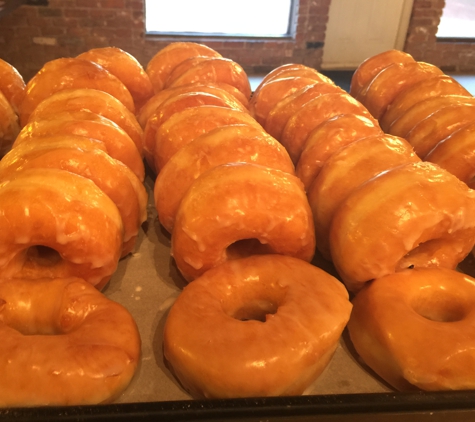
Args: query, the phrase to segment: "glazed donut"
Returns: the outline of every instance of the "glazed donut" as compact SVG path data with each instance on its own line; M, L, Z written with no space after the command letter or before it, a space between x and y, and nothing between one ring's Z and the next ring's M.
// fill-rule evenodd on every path
M83 136L64 136L48 137L39 144L32 142L24 142L10 151L0 162L0 180L15 177L15 172L36 168L42 169L53 168L69 171L89 179L95 183L116 205L121 217L124 230L121 257L128 255L134 249L140 226L146 219L146 212L147 194L140 180L122 163L113 159L105 152L99 149L93 143L85 144Z
M424 160L434 163L438 165L451 173L467 184L473 189L475 188L474 182L475 170L475 158L473 153L475 145L475 121L457 130L437 144L433 150L425 156Z
M191 68L197 64L205 60L209 59L209 57L203 56L197 56L193 57L190 57L184 60L173 68L165 82L164 89L168 88L175 80Z
M317 248L326 260L331 260L329 241L329 235L331 220L338 207L349 194L360 185L382 172L403 164L420 161L409 143L403 139L385 134L381 134L361 138L343 147L334 153L324 164L318 175L307 192L309 203L313 212L315 227Z
M288 120L281 137L280 141L288 151L294 163L297 163L310 133L314 129L327 120L337 115L353 113L364 116L378 124L365 107L347 93L332 93L319 96L313 99L308 102Z
M296 166L296 174L302 181L307 192L312 183L318 175L326 161L339 149L357 140L367 136L384 134L374 120L357 114L340 114L326 120L310 133L307 139L303 150Z
M350 85L350 94L356 98L357 98L361 90L382 70L388 66L395 63L399 64L416 62L410 54L397 50L392 50L388 50L370 57L363 61L357 68L353 74Z
M443 95L459 95L469 97L471 94L459 83L453 78L447 75L439 75L421 81L404 90L396 96L394 100L390 103L386 111L380 119L380 124L383 130L387 132L393 122L403 115L407 110L418 102L422 101L431 97L435 97Z
M220 57L209 57L204 60L200 61L170 83L167 87L173 87L195 83L225 83L234 87L244 95L248 100L251 96L251 87L246 73L240 65L231 59Z
M63 170L53 169L32 169L18 172L13 179L1 180L0 185L0 231L2 235L0 239L0 278L21 278L62 277L77 276L102 289L116 270L122 246L123 228L121 217L115 204L91 181L81 176Z
M195 179L206 171L219 165L234 162L247 162L266 166L294 174L294 167L286 150L273 138L262 129L252 126L239 124L218 127L205 134L200 136L190 143L181 148L167 163L161 170L156 179L154 189L155 206L157 210L160 223L168 232L172 232L176 213L182 198Z
M178 209L172 234L172 255L179 270L187 281L193 280L209 269L218 265L227 260L259 253L274 253L292 256L309 262L313 258L315 250L315 236L312 215L302 184L298 178L286 172L254 164L244 163L235 163L218 166L206 172L193 182L183 198Z
M301 89L309 86L315 84L316 80L309 77L289 77L287 78L281 78L273 79L262 85L260 89L254 93L249 103L249 109L254 118L262 125L265 125L266 120L270 111L274 108L278 102L290 95Z
M64 90L51 95L40 103L33 112L29 118L29 122L40 120L52 120L57 119L58 114L65 112L91 112L111 120L124 130L130 137L141 155L143 154L143 131L133 113L128 110L123 104L114 97L103 91L85 88L87 89L78 89Z
M104 146L104 151L108 153L111 157L123 163L138 177L140 181L143 181L145 176L145 170L142 158L136 146L128 134L124 130L111 120L97 114L86 111L81 111L77 112L63 112L56 114L54 120L43 120L33 121L24 126L16 138L13 146L15 147L24 142L41 142L40 138L59 135L74 135L97 140L101 142Z
M441 267L453 269L468 255L475 243L475 193L453 175L431 163L421 162L407 164L382 173L355 189L338 208L333 217L330 229L330 246L333 263L340 276L350 291L357 292L370 280L408 268L431 267Z
M91 49L78 55L77 58L91 61L98 64L115 76L124 84L129 91L134 101L135 109L137 111L144 105L146 101L154 95L154 89L149 77L146 73L142 66L135 57L121 49L116 47L103 47Z
M408 134L418 123L439 110L450 105L460 104L475 103L473 97L468 97L456 95L443 95L435 97L430 97L415 104L411 107L400 117L391 124L388 133L393 135L406 138Z
M77 278L43 279L34 280L13 279L0 282L0 329L2 341L0 347L0 361L2 376L0 383L0 407L22 407L29 406L97 404L112 401L123 392L133 377L140 358L140 337L134 320L125 308L107 298L84 280Z
M227 262L209 271L186 287L172 307L166 321L164 331L164 356L181 384L196 398L221 398L299 395L320 375L331 359L350 314L351 306L347 292L338 280L317 267L295 258L277 255L261 255Z
M162 90L169 75L175 66L188 58L197 56L210 57L222 57L219 53L213 49L202 44L191 42L174 42L169 44L154 55L147 65L145 70L148 75L156 93Z
M361 90L357 98L369 111L376 119L380 119L386 111L389 105L393 102L397 95L418 82L436 76L444 74L439 68L431 64L422 62L412 62L401 64L395 63L383 69Z
M74 58L60 58L48 62L30 79L26 86L22 100L19 106L19 113L21 126L24 126L28 121L30 115L39 103L54 93L68 89L89 88L103 91L109 94L118 100L131 112L135 113L135 107L131 94L120 80L98 64L85 60Z
M357 352L368 366L392 386L399 390L470 390L475 388L475 372L471 363L474 359L475 341L473 337L475 322L473 310L475 306L475 279L459 272L441 268L407 270L375 280L360 291L353 301L353 309L348 326L350 337Z
M172 96L160 104L149 118L145 127L143 143L144 145L144 155L151 169L155 170L154 158L156 137L158 128L169 118L176 113L189 108L204 106L212 106L230 108L238 110L243 112L248 113L247 109L224 90L220 96L205 92L203 92L198 89L196 91L183 93Z
M1 59L0 60L0 92L4 95L6 99L10 104L15 112L18 112L18 106L22 99L26 86L23 78L16 68L9 63Z
M475 100L474 102L456 105L449 105L438 110L425 119L417 123L405 137L413 147L415 151L423 160L427 154L440 142L456 130L474 121L475 121Z
M306 86L283 98L275 104L269 112L265 120L264 127L268 133L277 139L281 139L283 131L287 122L292 116L294 114L309 101L321 95L329 93L343 93L342 89L336 85L322 82L316 82Z
M145 128L147 121L161 104L173 96L193 92L201 92L206 93L220 97L227 98L231 95L233 99L239 102L247 110L248 100L244 101L241 100L245 97L241 94L241 98L235 93L240 93L235 88L225 84L211 84L197 83L195 84L191 84L165 89L157 93L145 104L137 115L137 119L140 125ZM229 90L228 88L233 88L233 90Z
M12 106L0 90L0 158L6 153L8 152L12 145L20 130L19 122L18 121L18 117L14 110Z
M181 148L195 139L200 135L204 134L217 127L235 124L245 124L262 129L262 127L246 112L227 107L207 106L199 106L186 109L174 114L158 127L155 137L154 158L155 169L158 173L172 156Z

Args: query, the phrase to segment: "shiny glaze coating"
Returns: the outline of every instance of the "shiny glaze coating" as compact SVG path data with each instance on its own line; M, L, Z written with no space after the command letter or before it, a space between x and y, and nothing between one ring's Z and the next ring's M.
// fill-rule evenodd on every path
M180 203L172 234L172 255L181 273L187 281L193 280L209 269L229 259L260 253L274 253L292 256L308 261L313 258L315 250L315 238L312 214L302 184L298 178L288 173L258 165L245 163L235 163L218 166L206 172L193 182Z
M127 387L136 370L140 353L140 338L135 322L126 309L107 298L84 280L77 278L28 280L18 279L0 280L0 330L2 341L0 345L0 364L2 376L0 380L0 407L13 407L53 405L72 405L95 404L112 401Z
M2 235L0 239L0 278L11 278L69 277L76 276L84 279L100 289L105 285L116 270L122 247L123 229L121 217L115 204L91 181L81 176L63 170L53 169L32 169L18 172L13 179L0 181L0 231Z
M103 149L113 158L123 163L138 177L140 181L143 181L145 176L145 170L142 158L136 146L128 134L119 126L111 120L98 114L87 111L66 111L56 114L52 120L36 120L29 123L22 128L13 145L17 146L24 142L33 142L40 143L44 137L57 136L65 136L66 138L70 135L81 136L87 139L94 139L98 141L103 145Z
M191 142L199 136L208 132L213 129L222 126L234 124L247 124L261 129L262 127L252 118L248 112L244 112L240 110L227 107L223 107L203 105L203 106L188 108L174 114L158 127L155 137L154 159L156 172L159 172L172 156L181 148L185 145Z
M187 286L172 307L166 321L164 331L164 354L177 377L194 398L222 398L296 395L301 394L320 374L330 361L349 316L351 308L347 292L339 281L322 270L302 260L278 255L261 255L227 262L211 270Z
M441 268L407 270L375 280L358 293L353 301L353 310L348 326L349 333L356 350L366 364L390 384L398 390L411 390L420 389L429 391L444 390L470 390L475 388L475 371L473 363L475 356L475 279L459 272Z
M146 101L154 95L154 90L149 77L141 65L135 57L120 48L114 47L102 47L91 49L78 55L77 58L91 61L98 64L115 76L124 84L129 91L134 101L135 109L137 111L141 108Z
M357 140L367 136L384 134L379 126L374 120L358 114L340 114L330 118L321 124L311 132L308 137L296 167L296 174L302 181L307 191L321 170L326 161L339 149Z
M68 89L87 88L100 90L108 93L119 101L131 112L135 113L135 107L131 94L121 81L101 66L95 63L85 60L74 58L60 58L48 62L34 75L26 85L25 91L19 107L20 122L23 127L28 121L29 117L39 103L54 93Z
M409 143L403 139L385 134L361 138L353 142L334 153L326 162L307 193L308 199L313 212L315 226L317 247L326 259L331 260L329 241L329 234L332 218L339 206L350 193L360 185L382 172L407 163L420 161Z
M218 127L205 134L200 136L190 143L181 148L167 163L161 170L156 179L154 189L154 198L159 220L165 229L171 233L173 228L176 213L182 198L195 179L208 170L222 164L233 162L247 162L266 166L294 174L294 167L286 150L273 138L262 129L252 126L240 124Z
M297 112L289 119L285 127L280 141L286 148L294 163L297 163L310 133L321 124L327 120L337 115L351 113L365 116L371 120L375 120L364 106L347 93L329 93L317 97L308 102Z
M231 95L224 91L217 95L207 92L201 91L197 87L195 91L180 93L171 96L160 104L151 115L148 119L144 131L144 138L143 142L144 146L145 157L152 170L155 170L155 164L154 159L156 134L159 127L169 118L176 113L189 108L203 106L203 105L236 109L237 110L248 113L248 110Z
M370 280L411 267L443 267L452 269L466 257L475 244L475 191L470 190L467 185L446 171L431 163L421 162L404 165L382 173L355 189L343 202L334 215L330 230L330 245L333 262L340 276L350 291L358 291Z
M10 149L16 137L20 131L20 125L19 127L18 117L13 108L11 104L0 90L0 158Z
M350 86L350 94L356 98L358 98L361 89L366 85L382 70L388 66L395 63L409 63L415 61L410 54L397 50L388 50L370 57L363 61L357 68L353 74Z
M195 83L199 83L208 82L212 84L221 82L232 86L239 90L248 100L251 96L251 87L246 73L242 67L236 62L228 58L218 57L209 57L204 60L197 63L174 80L167 86L173 87Z
M443 95L455 95L470 96L470 93L463 86L450 76L446 75L439 75L418 82L399 93L389 105L386 111L379 121L383 130L388 131L392 123L400 117L411 107L417 103L426 99Z
M148 63L145 70L149 77L156 93L164 89L165 83L170 74L175 67L187 58L199 56L208 57L222 57L219 53L213 49L202 44L190 42L173 42L157 52Z
M418 82L434 76L442 75L443 73L438 67L428 63L420 62L411 62L402 64L394 63L380 71L360 92L357 98L361 103L365 105L372 115L379 120L385 113L389 105L393 102L397 95Z
M0 59L0 92L4 95L6 99L11 105L14 111L17 112L18 110L18 105L21 101L26 85L22 76L14 66L4 60Z
M54 168L68 171L77 174L93 181L114 203L117 207L121 217L124 230L121 258L125 256L134 250L136 240L140 226L146 219L146 212L147 194L141 181L122 163L112 158L92 143L86 144L83 137L72 136L63 136L51 137L39 143L31 142L24 142L13 149L0 161L0 180L15 177L17 172L35 168L41 169Z
M288 95L275 104L268 114L264 124L266 131L277 139L280 140L287 121L303 106L309 101L323 94L343 92L341 88L333 84L319 81L310 85L306 85L292 94Z

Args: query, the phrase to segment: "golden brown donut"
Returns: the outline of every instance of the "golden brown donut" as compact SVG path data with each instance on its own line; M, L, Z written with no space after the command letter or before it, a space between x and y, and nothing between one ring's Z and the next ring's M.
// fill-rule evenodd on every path
M286 96L275 104L269 112L265 120L264 127L268 133L280 141L282 133L288 121L292 116L294 114L309 101L321 95L329 93L340 93L344 92L341 88L333 84L322 82L317 82L307 85L291 94Z
M30 142L37 142L39 138L47 136L60 135L76 135L94 139L100 141L104 146L104 150L113 158L123 163L133 171L140 181L143 181L145 176L145 170L142 158L136 146L130 137L124 130L111 120L102 116L88 111L70 112L65 112L57 113L52 120L43 120L33 121L24 126L15 140L13 145L16 146L25 141Z
M154 95L154 90L150 79L142 66L135 57L120 48L114 47L103 47L91 49L77 56L77 58L91 61L98 64L115 76L124 84L129 91L134 101L135 109L137 111L141 108L146 101Z
M387 132L393 122L403 115L407 110L418 102L422 101L429 98L444 95L456 95L469 96L471 95L463 86L450 76L446 75L439 75L420 81L399 93L389 106L386 111L380 119L380 124L383 130Z
M385 276L370 283L353 299L353 309L348 328L353 345L366 364L397 390L472 390L475 386L475 374L473 365L475 344L472 334L475 327L474 315L475 303L475 279L459 272L441 268L408 270Z
M9 101L6 98L0 90L0 158L9 151L15 139L20 131L18 117Z
M349 316L351 308L347 293L339 281L322 270L304 261L291 257L276 255L262 255L227 262L209 271L198 279L187 285L170 310L164 327L164 355L181 384L196 398L220 398L300 395L319 376L330 361Z
M76 58L61 58L47 62L27 83L23 97L19 107L20 122L22 126L26 124L31 114L40 103L52 94L65 90L82 88L86 88L104 91L121 102L130 112L135 113L135 107L131 94L122 82L108 71L101 66L90 61Z
M370 112L375 118L380 119L386 111L389 105L393 102L397 95L418 82L436 76L444 74L438 67L428 63L420 62L411 62L402 64L395 63L383 69L361 90L357 98Z
M475 169L475 157L473 153L475 149L475 121L457 130L440 142L425 156L424 160L434 163L448 171L469 185L472 189L475 187L474 183Z
M141 155L143 154L143 131L133 113L128 110L123 104L114 97L103 91L85 88L87 89L78 89L64 90L53 94L41 102L30 116L29 121L42 120L50 120L55 119L58 114L64 112L79 112L88 111L102 116L111 120L123 129L130 137L133 141Z
M190 57L200 56L209 57L222 57L219 53L213 49L202 44L191 42L173 42L160 50L154 55L147 65L145 70L149 77L156 93L157 92L161 91L164 87L166 81L173 68L186 59Z
M348 114L352 113L364 116L371 120L375 120L364 106L347 93L328 93L315 98L308 102L288 120L281 137L280 141L288 151L294 163L298 162L301 153L304 148L308 137L311 131L330 118L340 114Z
M288 173L258 165L246 163L233 163L218 166L206 172L193 182L183 198L178 209L172 234L172 255L180 272L187 281L191 281L210 269L228 260L260 253L273 253L292 256L307 261L313 258L315 250L315 238L312 214L302 185L298 178Z
M406 138L413 147L415 151L423 160L427 154L441 141L458 129L474 121L475 121L475 99L474 102L456 105L449 105L438 110L425 119L416 124L407 135Z
M18 105L21 101L25 90L26 85L22 76L14 66L4 60L0 59L0 92L4 95L6 99L10 104L15 112L18 112Z
M155 171L155 162L154 158L156 137L158 128L169 118L176 113L189 108L204 106L212 106L230 108L238 110L247 113L249 111L231 95L224 91L217 95L197 89L193 91L177 94L171 96L159 105L148 119L145 127L143 140L144 148L144 156L151 169Z
M354 190L340 205L333 218L330 230L330 243L332 260L340 276L350 291L358 292L368 281L409 268L430 267L441 267L453 269L469 254L475 243L475 191L470 190L466 185L448 172L431 163L422 162L407 164L382 173Z
M191 142L199 136L217 127L234 124L246 124L262 129L262 127L246 112L227 107L208 106L204 106L188 108L174 114L158 127L155 137L154 160L156 172L159 172L172 156L183 146Z
M28 169L61 169L77 174L91 180L98 187L113 201L119 211L124 229L121 257L128 255L134 249L140 226L146 219L147 194L141 181L122 163L112 158L105 152L97 148L95 143L85 143L82 136L69 135L71 136L54 136L44 139L40 142L24 142L11 150L0 162L0 180L15 177L15 173Z
M230 59L221 57L209 57L204 60L197 63L165 87L173 87L195 83L225 83L234 87L244 95L248 100L251 96L251 87L246 73L242 67L236 62Z
M352 76L350 87L350 94L356 98L357 98L361 90L366 85L383 69L390 65L397 63L401 64L406 63L410 63L415 61L411 55L402 51L392 49L379 53L364 60L357 68Z
M56 169L32 169L18 172L13 179L1 180L0 185L0 231L2 235L0 239L0 278L18 278L65 277L73 276L82 278L101 290L116 270L122 247L123 229L121 217L115 204L90 180L67 171Z
M324 258L331 260L329 241L329 234L332 218L339 206L348 195L360 185L382 172L407 163L420 161L409 143L403 139L385 134L381 134L361 138L343 147L337 151L326 161L318 175L307 192L308 199L313 213L316 235L316 245Z
M273 138L262 129L252 126L239 124L218 127L200 136L180 149L165 165L159 173L154 186L154 198L159 220L163 227L171 233L173 228L176 213L182 198L195 179L206 171L219 165L234 162L247 162L266 166L294 174L294 167L286 150Z
M457 104L473 103L474 101L473 97L469 97L456 95L440 95L442 96L430 97L415 104L411 107L400 117L392 123L388 131L390 134L401 137L406 138L409 132L421 121L428 117L435 112L450 105Z
M307 77L289 77L287 78L278 78L269 80L266 84L262 85L260 89L254 93L249 103L249 109L254 118L262 125L264 126L269 113L274 107L279 102L283 99L301 89L309 86L315 84L315 79Z
M140 125L145 128L147 121L159 106L165 101L173 96L193 92L203 92L218 96L222 96L226 98L230 95L247 109L248 104L248 100L242 101L244 97L237 89L226 84L221 84L217 83L213 84L203 83L197 83L195 84L189 84L172 88L168 88L158 92L145 104L137 115L137 119ZM238 94L237 96L236 93L241 94L241 99Z
M205 60L209 59L209 57L203 56L197 56L193 57L190 57L184 60L173 68L165 82L164 89L168 87L179 77L184 73L197 64Z
M374 120L357 114L339 114L327 120L321 124L309 134L303 150L296 166L296 174L302 181L307 192L326 161L339 149L357 140L367 136L384 134Z
M37 280L11 279L0 282L0 330L2 341L0 347L0 363L2 375L0 382L0 407L26 407L30 406L98 404L114 400L126 389L134 375L139 362L141 345L137 327L131 315L123 306L108 299L93 287L80 278L45 278Z

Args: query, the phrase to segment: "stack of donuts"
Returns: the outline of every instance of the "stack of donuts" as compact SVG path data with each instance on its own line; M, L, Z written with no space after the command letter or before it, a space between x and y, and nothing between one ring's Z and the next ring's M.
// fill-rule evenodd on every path
M0 159L10 149L12 144L19 132L20 128L18 114L18 105L25 88L25 83L23 78L16 68L9 63L0 59Z
M10 149L0 161L0 326L3 341L0 350L3 377L0 386L0 406L102 403L113 400L127 387L137 368L140 352L140 339L135 321L124 307L108 299L100 292L109 281L121 258L133 252L140 227L146 218L147 193L143 184L144 174L142 132L134 113L153 95L153 88L144 70L134 57L117 48L103 48L89 51L76 58L62 58L48 62L26 85L16 108L21 128ZM44 361L45 356L54 356L54 361Z
M315 251L315 240L312 216L302 183L295 175L295 168L285 148L262 128L250 112L251 92L248 77L238 64L222 57L208 47L193 43L174 43L157 53L145 68L157 92L139 112L139 120L144 128L145 159L156 175L154 198L160 224L171 236L171 253L180 272L188 283L169 313L164 331L164 354L170 368L187 391L194 397L231 397L300 394L314 381L328 364L348 319L351 307L346 290L336 279L310 264ZM294 318L302 319L302 329L293 331ZM273 347L267 347L266 340L272 341Z

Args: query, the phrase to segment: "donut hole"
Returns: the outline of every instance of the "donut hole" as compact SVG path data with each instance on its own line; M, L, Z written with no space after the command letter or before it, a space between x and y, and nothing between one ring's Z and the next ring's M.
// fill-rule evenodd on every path
M35 246L30 246L26 252L26 261L31 265L46 267L50 266L54 266L60 262L62 258L58 252L54 249L46 246L40 245L33 245Z
M260 242L257 238L250 238L248 239L242 239L235 242L228 246L226 250L227 258L230 259L238 259L248 257L254 255L259 255L275 253L272 249L268 244L264 244Z
M466 314L465 305L461 299L456 297L445 290L445 289L441 287L439 288L425 288L419 296L412 302L412 307L416 313L429 320L439 322L455 322L464 319Z
M246 304L235 311L232 316L234 318L241 321L255 321L266 322L267 315L276 313L279 305L271 301L265 300L256 300Z

